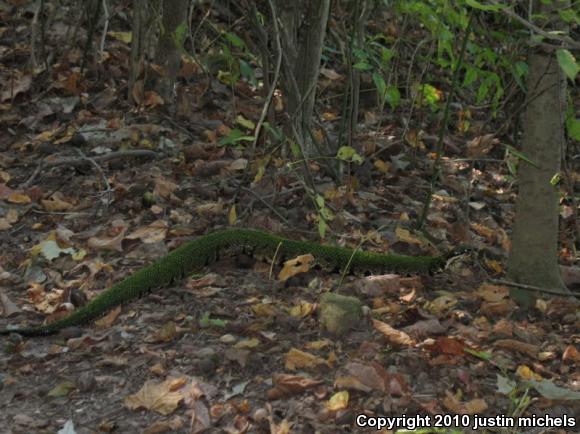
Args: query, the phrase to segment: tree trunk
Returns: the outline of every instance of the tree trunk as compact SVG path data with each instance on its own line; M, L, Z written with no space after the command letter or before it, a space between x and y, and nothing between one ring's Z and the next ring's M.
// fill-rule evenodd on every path
M301 2L290 2L279 0L277 3L282 27L281 36L285 59L284 66L284 92L287 99L287 111L290 116L297 142L302 144L305 157L310 158L320 154L310 136L311 121L313 115L320 64L327 23L329 14L330 0L320 0Z
M175 103L175 95L174 88L177 75L179 70L183 41L186 34L187 18L187 13L189 4L189 0L163 0L162 7L162 25L156 51L155 62L158 68L157 73L152 79L151 87L163 98L170 111L172 111Z
M516 203L516 214L512 240L512 248L508 263L508 276L516 282L567 291L560 275L557 258L559 219L559 204L557 187L551 183L553 177L559 173L565 144L564 131L564 120L566 97L566 81L553 52L547 52L538 46L528 59L529 73L527 79L527 105L524 117L524 130L522 144L522 153L538 166L536 167L522 160L519 165L518 176L519 191ZM512 287L510 294L524 309L532 306L535 301L535 293Z

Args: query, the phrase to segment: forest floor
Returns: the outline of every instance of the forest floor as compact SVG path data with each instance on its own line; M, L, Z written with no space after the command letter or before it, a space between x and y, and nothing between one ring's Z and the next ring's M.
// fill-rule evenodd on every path
M400 116L366 110L357 145L365 161L361 167L354 165L338 187L319 162L308 164L317 188L333 216L323 242L397 254L437 254L467 243L478 253L434 275L342 276L313 268L282 283L266 258L225 258L178 283L114 310L96 323L49 337L22 339L15 335L0 338L0 433L155 433L242 432L303 433L363 432L371 429L356 426L358 415L399 417L399 428L411 428L416 415L430 416L427 432L486 432L474 424L508 423L522 416L561 425L558 429L511 428L502 432L577 432L580 396L580 323L577 304L555 297L539 301L534 310L524 315L509 298L509 288L489 281L503 276L514 209L513 180L501 161L502 145L484 129L448 135L443 169L426 225L430 240L412 231L428 192L435 134L428 110L414 112L419 121L404 134ZM81 50L71 49L51 70L32 73L24 66L30 51L0 40L1 82L12 84L0 93L0 98L0 220L0 327L60 318L76 306L187 240L229 225L257 228L296 239L320 240L317 215L295 169L279 151L261 146L254 162L240 142L226 144L234 129L256 122L263 107L257 91L241 80L234 87L193 74L182 79L177 116L165 116L154 95L148 95L139 109L126 101L126 42L114 41L105 60L91 64L85 74L80 73ZM341 293L354 295L369 307L372 317L341 338L321 333L316 308L321 294L339 288ZM26 42L26 13L6 15L14 39ZM322 107L325 131L335 131L340 107ZM500 159L477 166L463 158L468 152ZM562 205L563 241L573 213ZM332 92L336 75L328 74L320 97ZM573 252L562 248L561 263L573 266ZM575 283L572 266L567 281Z

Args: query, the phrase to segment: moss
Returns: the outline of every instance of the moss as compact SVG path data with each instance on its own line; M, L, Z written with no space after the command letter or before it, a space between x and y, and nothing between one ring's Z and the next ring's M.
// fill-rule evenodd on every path
M350 269L369 271L425 273L441 267L445 262L444 257L422 256L417 257L390 255L358 251L353 254L353 250L345 248L318 244L312 242L290 240L258 230L233 228L217 231L188 242L174 250L154 263L138 271L104 291L85 305L66 317L49 324L26 328L0 330L0 334L18 333L24 336L35 336L52 334L64 328L84 324L102 316L115 307L139 297L157 288L169 286L173 282L182 278L187 274L214 262L221 252L237 247L273 254L277 252L277 258L289 258L302 254L311 253L320 265L336 270L344 270L348 265Z

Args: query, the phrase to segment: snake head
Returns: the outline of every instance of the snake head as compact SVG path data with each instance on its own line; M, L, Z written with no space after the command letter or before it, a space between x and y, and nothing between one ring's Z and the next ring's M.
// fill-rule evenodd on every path
M469 261L472 256L477 250L471 246L467 245L461 245L449 251L444 257L445 259L445 269L452 269L456 268L462 264Z

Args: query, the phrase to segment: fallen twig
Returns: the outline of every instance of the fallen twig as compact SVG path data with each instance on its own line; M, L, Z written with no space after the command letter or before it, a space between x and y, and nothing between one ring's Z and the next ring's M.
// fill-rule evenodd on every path
M580 294L572 291L568 292L565 292L561 290L555 289L544 288L536 286L518 283L506 280L496 279L489 279L490 282L497 284L515 287L531 291L536 291L556 295L560 295L566 297L576 297L580 296Z

